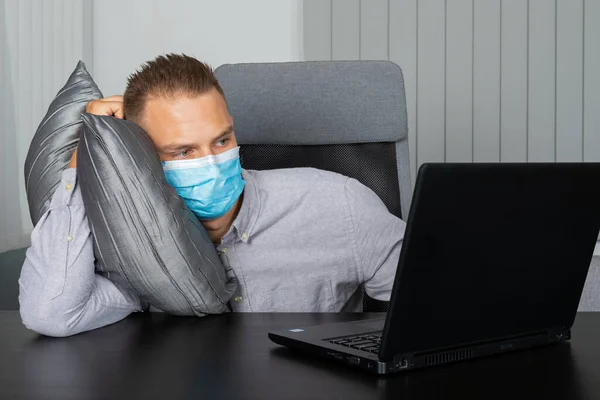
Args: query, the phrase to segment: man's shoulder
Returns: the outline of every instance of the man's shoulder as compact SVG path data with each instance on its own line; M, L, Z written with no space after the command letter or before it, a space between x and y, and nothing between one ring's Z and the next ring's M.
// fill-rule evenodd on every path
M347 182L349 178L341 174L329 171L312 168L284 168L286 169L263 170L245 170L244 174L250 175L255 181L258 187L265 190L274 190L288 188L302 191L319 190L344 190Z
M320 208L333 208L349 206L356 210L378 209L387 211L386 206L375 192L357 180L338 173L314 168L289 168L285 169L263 170L244 170L243 175L254 180L254 185L261 194L261 198L279 199L288 198L296 205L298 199L307 196L311 198L318 198L324 201L320 204Z

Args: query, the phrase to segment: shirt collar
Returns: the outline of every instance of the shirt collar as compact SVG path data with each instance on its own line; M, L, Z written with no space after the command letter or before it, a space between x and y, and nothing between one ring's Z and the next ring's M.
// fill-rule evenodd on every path
M246 242L250 239L253 233L253 229L260 213L261 207L261 201L257 183L252 175L245 170L242 170L242 178L244 179L245 183L242 202L239 212L233 223L229 231L224 238L231 240L233 234L241 241Z

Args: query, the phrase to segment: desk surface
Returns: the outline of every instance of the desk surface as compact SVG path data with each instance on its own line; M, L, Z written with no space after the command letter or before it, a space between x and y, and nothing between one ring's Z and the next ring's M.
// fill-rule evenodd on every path
M268 341L267 331L288 326L299 326L369 317L361 314L231 314L201 318L172 317L158 313L135 315L115 325L65 339L57 339L38 336L23 327L16 312L0 312L0 399L77 399L236 399L402 399L570 399L600 399L600 314L580 313L577 318L571 342L552 346L407 373L383 378L329 362L297 355Z

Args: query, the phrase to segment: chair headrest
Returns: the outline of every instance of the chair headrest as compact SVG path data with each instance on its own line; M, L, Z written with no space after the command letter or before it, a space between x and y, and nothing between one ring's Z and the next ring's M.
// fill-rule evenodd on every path
M309 145L376 142L398 142L406 139L408 131L404 83L400 66L388 61L312 61L305 62L225 64L216 69L215 73L224 91L234 123L237 140L241 144L305 144Z

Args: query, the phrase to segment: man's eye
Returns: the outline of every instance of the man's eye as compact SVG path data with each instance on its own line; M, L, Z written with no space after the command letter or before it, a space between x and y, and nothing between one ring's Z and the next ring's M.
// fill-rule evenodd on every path
M188 156L190 152L190 150L184 150L177 154L177 158L178 157L184 158Z
M217 146L222 147L226 146L228 142L231 139L227 138L225 138L218 140L216 143Z

